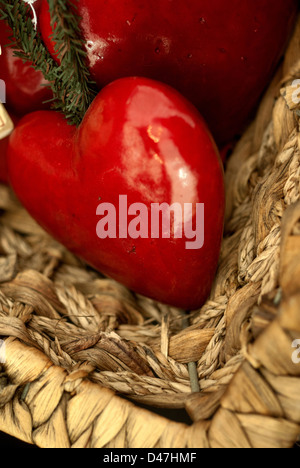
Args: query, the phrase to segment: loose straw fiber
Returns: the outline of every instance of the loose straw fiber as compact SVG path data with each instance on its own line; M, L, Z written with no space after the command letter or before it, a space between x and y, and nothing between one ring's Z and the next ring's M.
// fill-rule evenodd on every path
M236 147L226 170L227 192L226 228L218 272L210 298L202 309L191 313L188 326L183 326L183 312L134 295L123 287L87 267L42 231L19 204L9 189L0 185L0 250L0 335L5 343L5 362L0 369L0 430L41 447L110 447L129 448L276 447L285 448L293 446L300 432L300 364L296 364L294 341L300 339L300 158L299 105L295 103L293 81L300 78L300 26L299 22L282 65L261 103L257 116ZM153 408L185 408L193 422L191 426L174 422L155 414ZM191 393L190 362L195 363L201 392ZM141 409L140 403L148 406L150 410Z

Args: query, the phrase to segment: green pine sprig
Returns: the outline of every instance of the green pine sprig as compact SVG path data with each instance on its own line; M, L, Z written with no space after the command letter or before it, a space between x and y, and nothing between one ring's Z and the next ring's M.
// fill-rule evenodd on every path
M79 26L81 18L77 14L76 2L79 0L48 0L51 18L51 24L54 32L52 36L55 45L55 49L58 58L61 64L59 68L59 75L63 85L63 98L67 103L66 116L70 121L78 112L83 117L89 106L95 97L96 93L95 83L91 81L90 73L86 64L86 53Z
M80 19L76 12L76 5L68 0L48 0L52 24L55 25L53 39L58 56L59 64L54 60L48 51L39 34L34 27L31 17L29 5L21 0L0 0L0 17L7 22L13 32L10 45L14 50L15 55L19 57L24 61L30 62L35 69L41 71L51 87L53 93L52 108L63 113L70 124L79 125L97 92L95 85L90 78L89 70L86 64L86 54L80 32L79 25Z

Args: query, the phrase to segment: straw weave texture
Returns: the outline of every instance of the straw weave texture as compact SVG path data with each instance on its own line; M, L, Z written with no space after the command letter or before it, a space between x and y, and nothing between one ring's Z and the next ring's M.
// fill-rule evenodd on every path
M293 81L300 78L300 26L299 22L283 62L261 103L256 117L239 142L226 167L227 205L225 233L219 267L210 298L201 310L191 311L187 324L183 311L168 307L133 294L122 286L89 268L46 234L28 215L7 187L0 186L0 336L5 342L5 362L0 369L0 430L40 447L199 448L231 447L238 448L278 447L285 448L293 446L300 432L300 364L294 364L292 343L300 337L300 106L293 102ZM151 407L176 409L185 408L194 424L188 425L171 421L154 413ZM196 363L200 392L191 393L190 363ZM149 406L149 410L140 408L139 403Z

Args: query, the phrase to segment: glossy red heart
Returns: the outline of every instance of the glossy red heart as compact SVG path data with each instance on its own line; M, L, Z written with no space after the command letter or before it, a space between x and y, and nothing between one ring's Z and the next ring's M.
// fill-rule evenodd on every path
M228 2L221 0L78 0L78 14L82 17L81 27L86 44L90 68L99 88L118 78L126 76L144 76L162 81L174 87L190 100L201 112L220 146L231 141L234 136L243 130L257 104L262 93L269 82L281 56L294 23L298 4L298 0L232 0ZM47 0L43 0L39 22L45 43L55 56L53 44L49 38L51 31Z
M125 78L112 83L102 90L91 106L79 128L68 125L62 116L55 112L38 112L27 116L19 123L10 140L9 155L9 169L12 186L23 204L41 225L68 248L98 270L124 284L134 291L166 303L186 309L194 309L202 305L209 294L217 266L223 229L224 209L224 182L222 165L214 142L202 118L195 108L176 91L158 82L140 78ZM170 238L163 238L167 233L167 223L162 230L149 215L154 203L182 208L182 220L177 214L171 217ZM115 219L116 238L114 238L113 208L117 211ZM148 213L148 226L145 217L145 206ZM204 219L200 216L204 203ZM200 249L204 235L204 246Z

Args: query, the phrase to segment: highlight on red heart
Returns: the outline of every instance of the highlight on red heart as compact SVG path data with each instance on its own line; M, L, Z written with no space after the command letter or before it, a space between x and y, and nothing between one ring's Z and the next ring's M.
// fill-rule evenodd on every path
M96 228L97 236L101 239L129 239L147 239L150 237L153 239L168 239L172 238L177 239L185 239L193 241L184 243L187 250L200 250L204 245L204 214L205 208L203 203L175 203L171 205L167 203L151 203L150 210L145 203L134 203L128 206L128 199L127 195L120 195L118 209L111 203L100 203L97 208L96 214L102 217L98 223ZM195 218L195 229L192 223ZM129 216L134 217L129 221Z

